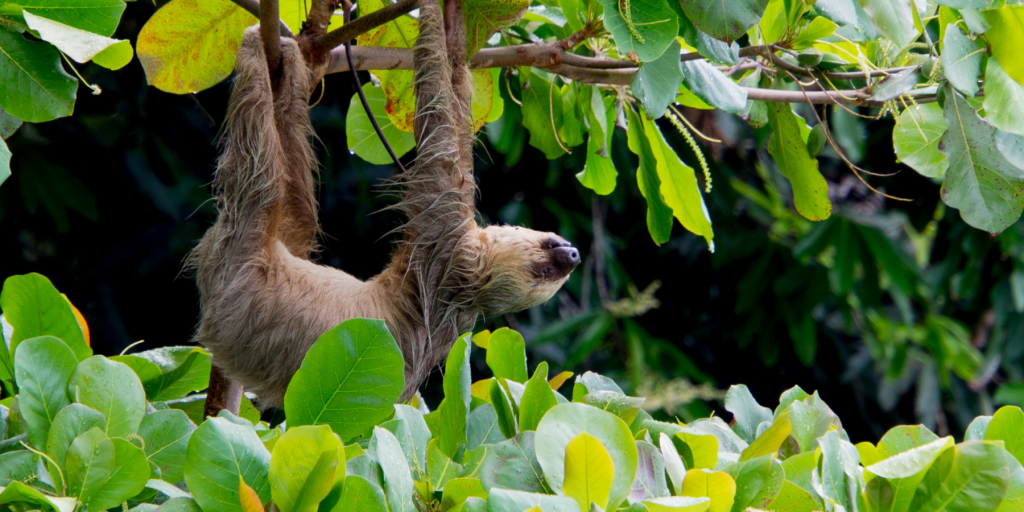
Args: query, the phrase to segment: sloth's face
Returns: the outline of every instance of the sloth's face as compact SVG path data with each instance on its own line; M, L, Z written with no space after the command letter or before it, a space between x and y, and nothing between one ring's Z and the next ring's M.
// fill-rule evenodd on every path
M555 234L535 231L527 228L508 226L492 226L475 231L483 261L478 283L479 291L474 304L485 313L496 314L520 311L545 302L556 293L580 261L580 253L571 244Z

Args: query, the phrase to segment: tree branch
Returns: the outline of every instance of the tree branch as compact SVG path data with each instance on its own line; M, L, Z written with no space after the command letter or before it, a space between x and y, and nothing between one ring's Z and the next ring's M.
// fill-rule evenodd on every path
M613 85L629 85L637 69L631 62L587 57L565 52L555 45L528 44L524 45L483 49L471 58L471 68L509 68L525 66L540 68L583 83ZM745 88L749 100L771 102L827 104L838 103L857 106L879 106L883 103L869 100L870 94L864 90L812 91L807 92L754 88ZM413 69L412 51L407 49L372 47L352 47L353 64L361 70ZM349 70L345 48L339 48L332 51L327 73L335 73ZM934 91L910 91L910 95L919 103L935 101ZM890 74L896 70L883 70Z
M235 4L244 9L255 17L260 18L260 3L256 0L230 0ZM283 20L279 22L280 34L290 38L294 38L294 34L289 28Z
M395 3L360 17L341 27L325 34L314 43L314 50L325 51L333 49L375 28L391 21L417 8L418 0L400 0ZM312 12L310 18L312 19Z
M263 0L259 5L259 12L261 36L263 44L269 71L272 77L278 76L280 71L281 53L281 46L280 37L281 35L280 24L274 21L280 21L279 7L278 0Z

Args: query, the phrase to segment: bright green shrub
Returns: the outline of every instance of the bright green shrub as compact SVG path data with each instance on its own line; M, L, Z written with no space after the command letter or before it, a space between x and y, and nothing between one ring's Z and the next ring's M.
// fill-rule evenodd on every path
M719 512L758 510L795 512L826 511L1011 511L1024 509L1024 412L1013 406L974 421L961 444L938 436L922 426L893 427L878 443L851 444L840 420L820 397L795 387L785 392L774 411L757 403L744 385L731 387L724 403L734 422L711 416L688 424L657 421L641 409L643 399L626 396L613 380L588 372L574 379L571 401L556 390L565 378L547 379L548 365L541 362L529 377L522 338L512 330L457 340L447 360L443 383L445 399L432 413L420 399L392 406L403 386L403 362L395 342L380 320L353 319L321 336L287 392L285 411L301 425L271 427L250 410L240 418L227 412L203 422L201 389L210 372L210 356L200 348L174 347L109 358L91 353L67 301L45 300L60 296L43 276L30 275L8 278L2 296L18 289L18 305L6 299L0 372L8 396L0 402L0 505L15 510L100 510L125 507L141 511L255 512L272 505L281 512L388 511L588 512L596 510ZM468 357L474 344L487 351L486 362L499 377L472 382ZM316 370L327 361L335 371Z

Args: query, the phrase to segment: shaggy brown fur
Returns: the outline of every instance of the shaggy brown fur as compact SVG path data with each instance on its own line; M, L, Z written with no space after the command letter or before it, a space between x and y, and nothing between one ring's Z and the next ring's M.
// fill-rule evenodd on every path
M420 13L420 34L415 51L416 114L415 135L418 151L416 166L395 180L403 188L402 200L394 207L408 215L401 239L387 269L366 283L342 271L310 262L318 231L313 174L318 168L309 140L313 133L308 116L309 74L295 41L282 39L282 75L274 98L257 27L247 29L238 57L235 82L222 140L222 149L214 184L220 215L189 258L201 293L202 315L196 338L212 351L215 366L258 396L261 407L282 406L287 384L313 342L323 333L348 318L363 317L383 319L404 353L406 381L402 401L411 396L461 332L471 329L478 315L518 311L546 301L559 289L579 260L578 252L554 234L507 226L479 227L475 221L472 157L471 76L468 69L463 18L457 1L448 0L444 14L436 0L424 0Z

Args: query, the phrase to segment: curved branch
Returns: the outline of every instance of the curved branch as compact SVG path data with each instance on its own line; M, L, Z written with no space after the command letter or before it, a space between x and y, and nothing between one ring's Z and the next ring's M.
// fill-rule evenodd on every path
M254 17L261 18L260 13L260 2L256 0L229 0L245 10L254 16ZM295 38L294 34L282 19L279 24L280 34L290 38Z
M333 49L375 28L391 21L417 8L419 0L400 0L395 3L360 17L341 27L331 31L316 40L313 45L314 50L325 51Z
M629 85L637 69L631 62L628 68L619 63L630 62L587 57L566 53L551 45L528 44L524 45L483 49L471 58L471 68L509 68L527 66L543 69L582 83L612 85ZM858 106L879 106L883 103L869 100L870 95L866 90L810 91L806 92L755 88L745 88L749 100L771 102L827 104L842 104ZM412 69L412 51L407 49L372 47L352 47L352 60L357 70ZM327 74L349 71L348 57L344 47L332 51ZM935 92L928 89L908 92L919 103L935 102ZM884 70L889 74L895 70Z

